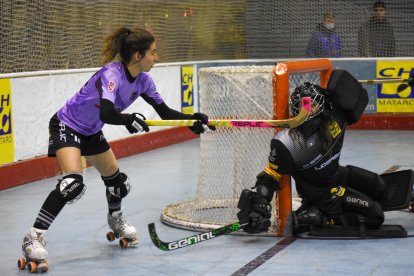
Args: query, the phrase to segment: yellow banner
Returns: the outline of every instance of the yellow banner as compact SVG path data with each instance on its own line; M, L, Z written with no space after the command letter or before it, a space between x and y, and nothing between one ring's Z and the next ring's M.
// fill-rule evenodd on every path
M194 112L194 101L193 86L194 88L193 81L193 66L184 66L182 67L181 68L181 90L182 108L182 112L186 114L193 114Z
M0 165L3 164L9 163L14 161L14 143L12 127L12 109L11 88L11 84L10 79L0 79Z
M395 112L399 113L414 112L414 88L406 85L403 90L398 92L398 87L403 83L389 83L385 84L377 84L377 112ZM405 60L403 61L377 61L376 76L379 79L390 79L394 78L403 79L408 79L410 75L414 74L414 60Z

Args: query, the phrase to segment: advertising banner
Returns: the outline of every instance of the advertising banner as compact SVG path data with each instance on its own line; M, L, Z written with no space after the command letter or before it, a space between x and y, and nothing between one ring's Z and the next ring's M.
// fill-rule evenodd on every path
M12 109L11 88L11 84L10 79L0 79L0 165L12 162L14 161L14 146L12 118Z
M194 112L194 93L193 95L194 90L193 79L193 66L184 66L182 67L181 68L181 92L182 108L182 112L186 114L193 114Z
M397 113L410 113L414 112L414 96L413 87L408 86L404 89L400 91L397 90L401 83L389 83L385 84L377 84L377 112L380 113L388 112ZM414 60L392 61L379 60L377 63L376 77L379 79L390 79L394 78L403 79L408 79L414 72Z

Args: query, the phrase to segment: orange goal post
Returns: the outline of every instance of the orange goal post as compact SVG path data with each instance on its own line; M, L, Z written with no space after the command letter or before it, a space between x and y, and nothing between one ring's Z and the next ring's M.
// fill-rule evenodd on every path
M200 154L198 178L195 196L188 200L170 204L163 209L161 216L162 222L172 226L184 229L202 231L217 228L237 221L237 203L242 190L249 189L255 185L256 175L262 171L267 164L270 148L270 142L276 130L272 129L248 128L219 128L215 131L202 134L200 141ZM282 74L276 74L276 66L236 66L206 67L199 70L200 95L201 111L209 115L213 119L285 119L289 117L289 110L288 99L295 87L307 81L326 87L330 75L332 71L332 63L327 59L279 62L286 64L286 72ZM272 213L272 224L267 235L287 236L291 235L291 226L285 222L291 210L300 207L300 201L292 188L289 176L283 176L280 184L281 188L275 195Z

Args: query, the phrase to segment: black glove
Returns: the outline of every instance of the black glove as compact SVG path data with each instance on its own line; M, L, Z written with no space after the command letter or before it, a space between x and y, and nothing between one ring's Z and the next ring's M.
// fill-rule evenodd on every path
M146 120L145 116L139 113L132 113L131 115L130 113L130 119L129 121L126 125L126 127L131 134L144 131L148 133L149 129L148 125L143 121ZM136 115L140 115L143 119L141 119Z
M241 195L237 207L241 210L236 214L241 224L248 223L248 224L241 227L246 232L251 234L255 234L267 231L271 224L270 222L271 214L271 206L269 202L262 196L248 189L244 189Z
M192 132L196 134L200 134L205 132L203 125L207 125L209 129L213 130L213 131L217 129L215 128L217 127L208 125L208 116L202 113L194 113L192 118L199 121L195 122L193 126L189 127L189 128Z

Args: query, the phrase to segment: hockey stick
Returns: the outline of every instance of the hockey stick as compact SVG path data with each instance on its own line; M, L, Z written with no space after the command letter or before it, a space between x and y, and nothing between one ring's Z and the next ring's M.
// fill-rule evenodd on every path
M410 80L408 79L375 79L371 80L359 80L357 81L361 84L375 84L392 83L402 83L407 82Z
M245 120L241 119L237 120L224 120L219 119L215 120L209 120L208 124L212 126L233 128L238 127L246 127L250 128L254 127L263 128L273 128L277 127L284 128L294 128L300 125L305 122L309 115L311 107L311 100L308 96L302 99L302 106L298 115L294 117L289 119L275 120ZM197 120L145 120L145 123L149 126L193 126Z
M192 236L181 239L175 241L167 242L160 240L155 228L155 224L153 223L148 224L148 228L151 240L158 249L165 251L170 251L181 248L185 247L218 237L222 235L231 233L240 230L242 226L247 225L247 223L241 225L240 222L234 222L234 223L206 232L197 234Z
M364 84L371 84L390 83L401 83L397 88L397 92L400 92L404 90L409 87L413 87L414 85L414 75L410 75L408 79L387 79L367 80L359 80L359 83Z

